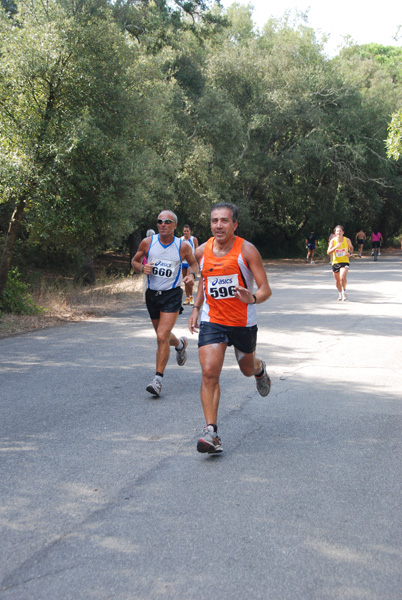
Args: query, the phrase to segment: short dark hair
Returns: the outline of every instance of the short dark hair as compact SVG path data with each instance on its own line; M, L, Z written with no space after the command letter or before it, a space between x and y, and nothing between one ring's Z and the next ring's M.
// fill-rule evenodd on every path
M212 212L218 209L222 209L223 208L231 210L232 214L232 218L233 222L237 222L238 220L238 208L235 204L227 202L221 202L216 204L211 207L211 214L212 216Z
M186 228L190 229L191 232L191 228L190 225L186 224L184 226L183 224L183 229Z

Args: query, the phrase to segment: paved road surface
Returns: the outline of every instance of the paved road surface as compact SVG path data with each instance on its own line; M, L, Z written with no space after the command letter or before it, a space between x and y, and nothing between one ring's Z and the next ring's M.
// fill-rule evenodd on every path
M402 408L402 254L396 253L373 262L370 258L354 261L349 276L349 303L339 303L329 266L274 267L268 272L274 296L259 308L259 354L266 358L274 386L268 399L257 394L253 381L241 375L229 350L222 377L220 431L225 452L221 457L206 457L195 452L195 436L203 424L199 395L200 372L195 339L191 339L188 363L180 369L172 359L166 372L162 399L154 400L143 390L153 376L155 343L144 306L96 320L0 340L0 434L1 487L0 600L151 600L162 599L187 600L402 600L401 420ZM185 334L187 318L182 316L176 331Z

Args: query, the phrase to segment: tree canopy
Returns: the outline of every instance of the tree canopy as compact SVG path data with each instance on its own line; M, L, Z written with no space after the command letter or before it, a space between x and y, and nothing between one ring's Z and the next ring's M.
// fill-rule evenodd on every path
M270 20L260 32L252 23L252 8L235 3L225 12L218 2L202 0L47 0L2 0L0 19L0 238L4 242L0 270L0 295L4 287L16 242L22 235L28 248L41 248L45 254L57 251L78 259L85 268L102 249L115 246L132 232L145 232L162 208L171 208L204 239L209 235L209 208L214 201L229 200L239 204L241 228L265 255L293 253L311 225L324 238L338 221L348 229L379 225L386 236L399 233L402 212L401 195L401 48L375 45L345 47L333 60L325 56L320 40L303 16Z

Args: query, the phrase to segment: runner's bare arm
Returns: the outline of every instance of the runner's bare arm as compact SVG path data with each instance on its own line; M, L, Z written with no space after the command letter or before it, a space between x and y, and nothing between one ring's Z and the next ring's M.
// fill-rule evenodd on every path
M327 253L329 255L333 253L335 244L336 244L336 238L333 238L329 243Z
M188 283L195 280L195 276L197 275L198 271L198 264L192 252L191 245L187 242L183 241L181 245L181 260L187 262L189 266L188 270L188 274L183 278L183 282Z
M193 309L190 316L188 326L191 333L197 332L199 328L198 323L201 308L203 304L204 300L204 291L202 277L201 278L198 287L197 294L195 300ZM198 247L195 252L195 257L198 265L202 257L206 243L202 244L204 245Z
M151 241L150 237L143 239L140 244L138 249L132 260L132 266L136 271L143 272L146 274L150 274L152 270L153 263L148 263L145 265L142 264L143 257L147 255L150 245Z
M257 286L257 290L254 295L251 290L247 290L247 289L237 285L235 293L238 298L245 303L261 303L267 300L273 294L269 285L267 276L263 265L261 255L253 244L244 240L242 247L242 252L253 275Z

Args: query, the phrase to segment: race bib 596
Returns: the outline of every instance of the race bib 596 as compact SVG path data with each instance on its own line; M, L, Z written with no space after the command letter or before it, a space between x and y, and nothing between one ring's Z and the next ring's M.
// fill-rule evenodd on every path
M215 277L209 276L207 280L208 294L213 298L219 300L221 299L234 298L235 287L238 286L238 277L237 273L232 275L227 275L219 277Z

